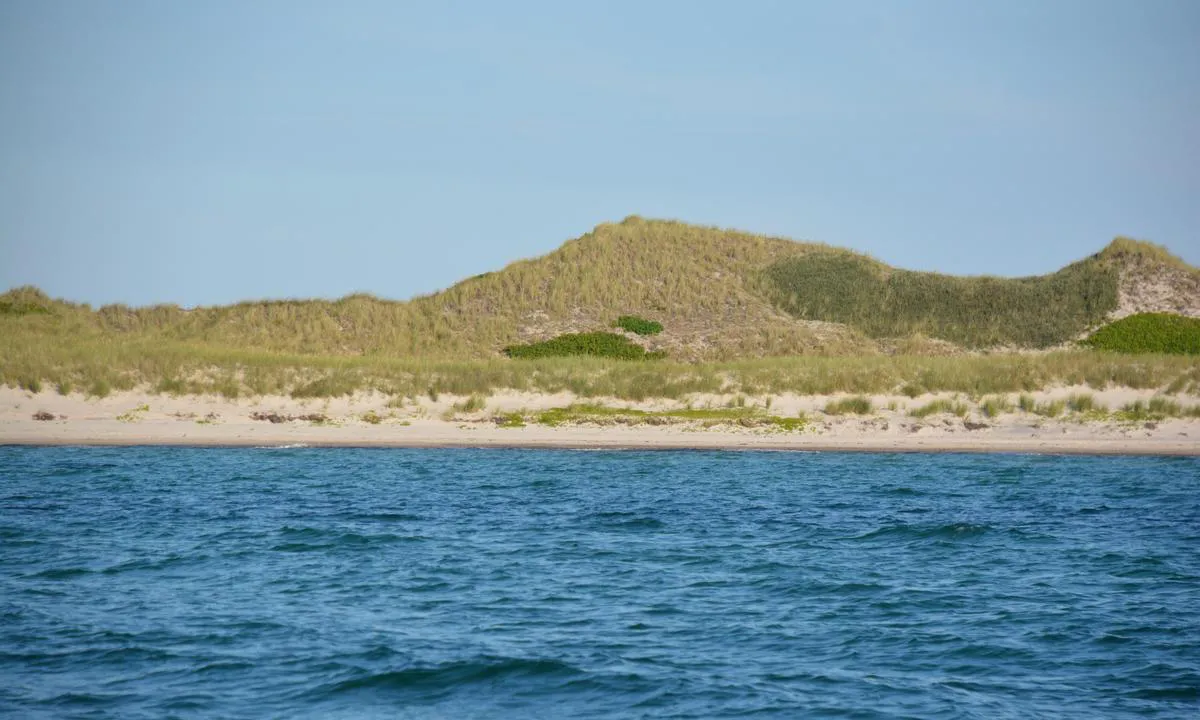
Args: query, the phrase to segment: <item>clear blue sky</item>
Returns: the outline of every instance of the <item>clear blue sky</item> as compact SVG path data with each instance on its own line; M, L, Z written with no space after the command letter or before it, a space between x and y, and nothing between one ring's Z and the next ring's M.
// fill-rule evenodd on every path
M32 282L56 296L90 302L209 304L264 297L333 297L359 290L403 299L553 248L601 222L637 213L815 240L862 250L902 267L1017 276L1048 271L1097 250L1118 233L1151 239L1200 264L1200 3L1195 0L1087 0L755 2L520 2L5 0L0 5L0 289Z

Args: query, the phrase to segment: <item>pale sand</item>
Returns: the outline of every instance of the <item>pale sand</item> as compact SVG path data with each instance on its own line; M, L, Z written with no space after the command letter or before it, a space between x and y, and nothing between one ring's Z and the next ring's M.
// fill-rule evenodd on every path
M811 451L991 452L1105 454L1200 455L1200 420L1169 420L1153 423L1084 422L1046 419L1016 411L991 420L974 413L966 420L988 426L971 431L960 418L944 415L918 420L906 413L936 397L874 396L877 411L872 417L826 416L821 411L829 397L783 395L771 397L770 414L788 416L804 411L811 422L802 432L725 425L704 429L697 424L546 427L534 424L516 428L497 427L495 413L563 407L577 400L569 394L550 395L504 392L489 397L486 410L448 421L442 417L460 398L423 399L398 408L388 406L388 397L369 394L329 400L298 401L284 396L231 400L218 397L175 397L139 392L119 393L100 399L0 388L0 444L90 445L434 447L532 447L640 449L751 449ZM1116 409L1129 402L1154 396L1152 392L1123 389L1097 392L1082 388L1060 388L1033 394L1039 401L1089 391L1103 406ZM329 425L295 421L278 424L250 419L255 411L288 415L320 413L330 417ZM664 401L632 403L609 399L602 404L643 409L665 409L681 405ZM688 399L696 407L722 407L734 396L697 396ZM31 417L38 411L55 414L55 421L37 421ZM374 425L361 418L371 411L384 418ZM748 399L762 408L766 397ZM1184 405L1196 403L1194 398L1179 400Z

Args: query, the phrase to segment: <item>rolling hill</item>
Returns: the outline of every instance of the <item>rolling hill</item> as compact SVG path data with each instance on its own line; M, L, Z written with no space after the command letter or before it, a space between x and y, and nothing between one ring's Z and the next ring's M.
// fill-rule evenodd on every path
M376 356L462 360L495 357L509 344L550 339L563 333L610 329L615 317L632 314L660 321L666 329L653 337L628 334L631 340L678 361L719 360L789 355L947 354L966 350L1050 348L1074 341L1108 321L1140 312L1164 312L1200 317L1200 272L1157 246L1120 237L1098 253L1047 275L1023 278L960 277L898 269L861 254L828 246L633 216L619 223L603 224L542 257L515 262L498 271L467 279L441 292L401 302L358 294L335 300L280 300L188 309L168 305L134 308L114 304L97 309L50 298L34 287L21 287L0 295L0 328L10 344L65 338L98 342L172 343L187 347L324 356Z

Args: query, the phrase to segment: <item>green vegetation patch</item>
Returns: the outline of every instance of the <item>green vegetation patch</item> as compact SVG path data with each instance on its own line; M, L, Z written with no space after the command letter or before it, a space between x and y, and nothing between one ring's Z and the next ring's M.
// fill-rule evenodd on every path
M691 408L655 411L611 407L594 404L574 404L566 407L550 409L537 414L534 419L537 423L553 427L569 423L585 422L604 425L661 425L697 423L705 427L714 427L718 425L736 425L752 428L767 428L785 431L799 431L806 427L807 419L802 416L790 417L767 415L754 408Z
M964 403L947 399L936 399L918 408L914 409L909 412L910 416L918 418L924 418L931 415L942 414L948 414L955 415L959 417L965 417L969 412L968 406Z
M663 325L658 322L631 315L624 315L619 317L614 326L621 328L639 335L654 335L663 332Z
M853 414L864 415L871 414L874 410L872 402L864 396L856 396L828 402L824 409L825 414L834 415Z
M663 352L649 352L624 336L609 332L565 333L546 341L521 345L509 346L504 351L509 357L520 359L536 359L552 357L593 356L627 360L641 360L660 359L666 356Z
M509 412L495 417L494 421L499 428L521 428L526 426L525 417L521 412Z
M846 323L873 337L898 337L922 335L944 339L970 347L1018 346L1023 347L1047 347L1072 339L1100 321L1118 305L1118 270L1112 265L1093 258L1069 266L1053 274L1023 278L965 277L892 269L869 258L846 252L816 252L777 261L765 269L766 290L776 304L799 319Z
M1006 413L1012 412L1014 408L1013 403L1005 396L998 395L984 398L979 404L979 408L983 415L989 418L994 418Z
M1144 353L1158 353L1195 355L1200 354L1200 319L1165 313L1143 313L1129 316L1102 327L1084 341L1085 345L1101 350L1133 354Z
M1147 401L1139 400L1124 406L1113 415L1119 420L1132 422L1141 421L1154 421L1174 417L1200 418L1200 405L1186 407L1168 398L1160 397L1154 397Z

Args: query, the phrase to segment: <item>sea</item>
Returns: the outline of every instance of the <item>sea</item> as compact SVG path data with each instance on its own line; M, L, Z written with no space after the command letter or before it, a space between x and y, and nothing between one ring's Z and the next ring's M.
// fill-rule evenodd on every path
M1200 718L1200 461L1192 458L753 452L424 449L0 447L0 717L29 718Z

